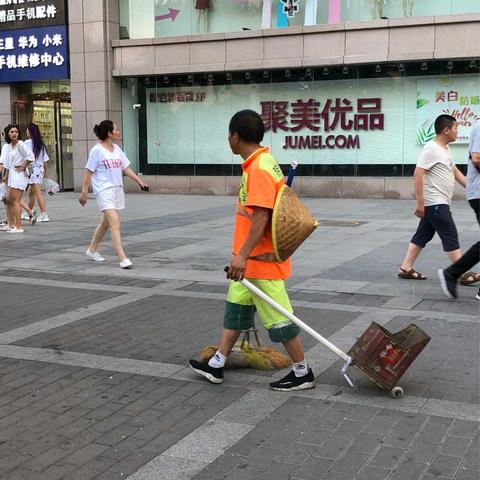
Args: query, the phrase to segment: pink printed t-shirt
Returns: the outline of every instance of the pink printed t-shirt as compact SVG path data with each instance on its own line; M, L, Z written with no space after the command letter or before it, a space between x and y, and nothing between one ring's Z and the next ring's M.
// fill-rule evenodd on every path
M94 195L108 188L115 187L123 187L123 170L129 167L130 162L124 153L118 145L114 144L114 151L110 152L101 145L97 144L91 149L86 167L85 168L92 172L92 187Z

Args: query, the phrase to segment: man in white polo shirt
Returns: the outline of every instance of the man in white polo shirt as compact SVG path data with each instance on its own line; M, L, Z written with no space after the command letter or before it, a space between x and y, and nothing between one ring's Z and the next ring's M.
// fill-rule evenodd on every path
M409 244L405 258L398 272L398 277L403 279L420 280L426 280L426 276L414 270L413 266L415 261L425 246L437 232L441 239L444 250L452 262L456 262L462 256L459 244L457 230L450 209L450 204L454 192L455 180L465 188L466 184L465 177L452 161L452 156L448 144L455 141L457 137L457 123L455 117L448 115L440 115L435 121L436 138L426 143L423 148L414 173L414 181L416 201L415 214L420 220L417 230ZM477 275L475 274L473 281L478 281Z

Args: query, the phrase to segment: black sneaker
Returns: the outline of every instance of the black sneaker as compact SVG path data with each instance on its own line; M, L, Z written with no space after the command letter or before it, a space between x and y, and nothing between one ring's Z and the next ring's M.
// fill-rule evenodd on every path
M457 280L452 275L448 273L447 269L439 269L438 274L443 291L447 297L454 299L458 298L457 297Z
M307 374L301 377L296 377L293 370L287 375L283 378L277 381L270 384L270 388L276 391L293 391L298 390L309 389L314 388L315 384L314 377L312 370L309 368Z
M194 360L190 360L189 363L190 368L195 372L204 377L212 383L219 384L223 383L224 372L224 368L222 367L215 368L208 365L208 362L201 362Z

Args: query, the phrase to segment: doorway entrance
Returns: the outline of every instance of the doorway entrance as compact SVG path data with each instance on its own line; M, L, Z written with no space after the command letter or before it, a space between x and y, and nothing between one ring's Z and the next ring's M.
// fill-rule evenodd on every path
M59 93L52 93L46 94L33 94L25 96L24 99L15 101L13 107L13 121L18 124L23 136L29 123L37 124L43 137L50 158L49 165L49 176L59 184L62 190L73 190L74 186L73 171L72 130L72 119L70 93L63 92Z

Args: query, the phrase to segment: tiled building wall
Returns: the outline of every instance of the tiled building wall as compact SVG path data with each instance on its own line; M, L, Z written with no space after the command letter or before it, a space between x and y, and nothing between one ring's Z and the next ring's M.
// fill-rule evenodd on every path
M84 168L89 150L96 141L93 131L93 125L107 118L121 126L121 95L120 80L113 78L111 74L113 63L112 41L119 38L119 23L118 0L69 0L70 57L71 61L71 88L73 143L74 173L74 181L77 189L81 186Z
M289 68L305 66L392 62L412 60L475 58L480 56L480 44L477 39L480 28L480 14L466 14L437 17L423 17L393 20L377 20L369 22L354 22L342 24L300 27L196 36L114 41L114 76L127 76L254 69Z

